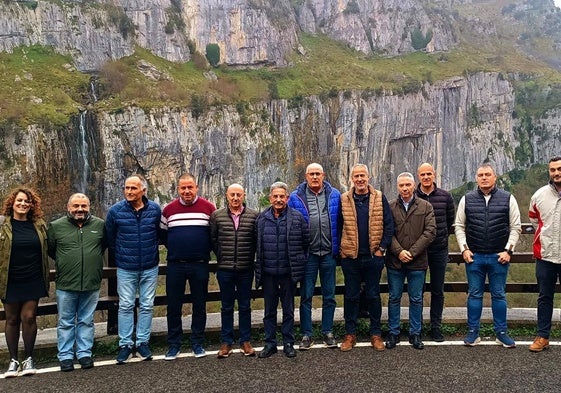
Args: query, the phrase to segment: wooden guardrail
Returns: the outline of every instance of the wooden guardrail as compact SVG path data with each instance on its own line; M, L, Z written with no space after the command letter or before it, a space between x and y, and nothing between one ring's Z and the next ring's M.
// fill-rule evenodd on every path
M105 310L108 312L107 323L107 334L117 334L117 322L118 300L116 278L116 267L104 267L103 272L103 279L108 280L108 294L99 298L97 310ZM538 293L537 283L517 283L507 282L506 287L507 293ZM468 289L468 282L445 282L444 287L445 292L453 292L466 293ZM39 303L37 315L55 315L58 313L56 302ZM511 263L534 263L533 255L530 253L515 253L511 259ZM450 253L449 263L463 264L464 262L459 252ZM220 291L210 291L206 301L220 301ZM155 305L159 306L168 304L166 295L157 295L155 298ZM534 233L533 227L529 224L523 224L522 234L530 235ZM263 294L262 290L252 289L252 298L262 298ZM167 265L159 265L159 275L165 276L167 272ZM340 295L344 293L344 285L336 285L336 294ZM381 292L388 293L388 283L381 283L380 288ZM191 295L186 293L183 297L183 303L191 303ZM216 263L210 263L210 272L216 272L217 268ZM50 281L55 281L55 271L51 269L49 277ZM4 309L0 309L0 320L5 320L5 314ZM321 287L315 287L315 295L321 295ZM426 283L425 286L426 291L430 291L430 283ZM557 291L561 290L561 285L557 284ZM489 291L487 283L485 291Z

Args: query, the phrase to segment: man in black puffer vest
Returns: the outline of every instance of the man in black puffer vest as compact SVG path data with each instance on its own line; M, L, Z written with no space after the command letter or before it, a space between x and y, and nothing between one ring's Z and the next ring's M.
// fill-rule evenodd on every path
M496 342L506 348L515 348L515 341L507 334L507 305L505 289L510 259L519 237L521 231L520 214L516 199L510 193L496 187L497 176L493 167L488 164L483 164L478 168L476 179L478 187L475 191L468 192L461 200L459 204L455 221L455 232L462 256L466 264L466 274L468 281L468 298L467 302L468 322L468 333L464 340L465 346L475 346L480 342L479 331L486 277L488 276L492 302L492 309L495 333L497 337Z

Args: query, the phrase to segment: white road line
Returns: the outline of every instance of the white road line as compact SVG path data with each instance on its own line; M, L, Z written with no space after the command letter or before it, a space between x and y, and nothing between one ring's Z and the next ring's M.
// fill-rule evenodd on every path
M436 346L465 346L462 340L452 340L443 342L423 341L425 347ZM115 359L109 360L101 360L95 361L95 367L112 366L117 366ZM60 372L60 366L53 366L55 367L41 368L37 369L37 374ZM490 338L488 339L484 339L476 346L494 346L499 347L500 345ZM516 341L517 347L525 347L531 345L533 341ZM176 358L186 358L195 357L191 351L187 353L180 353ZM134 363L143 361L143 359L139 357L133 357L126 362L129 363ZM355 347L369 347L371 346L370 342L358 342ZM164 360L165 355L153 355L153 361L159 361ZM328 349L325 345L314 345L310 350ZM399 346L410 346L406 337L405 340L397 344ZM216 356L219 351L207 351L207 356ZM561 346L561 342L555 342L551 341L549 346ZM255 347L256 353L257 353L263 349L263 347ZM278 345L278 350L282 351L283 347ZM241 352L236 350L233 356ZM4 379L4 374L0 375L0 379ZM76 367L78 371L80 367L77 363ZM390 349L387 353L391 353ZM527 348L521 348L524 350Z

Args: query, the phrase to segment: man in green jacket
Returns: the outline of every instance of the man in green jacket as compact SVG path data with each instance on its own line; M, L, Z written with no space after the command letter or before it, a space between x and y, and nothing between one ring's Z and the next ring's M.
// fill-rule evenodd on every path
M92 350L94 339L94 313L97 305L102 276L103 262L103 256L106 246L103 220L90 214L90 200L85 194L76 193L70 196L67 206L67 215L50 223L47 233L49 255L56 261L56 293L58 312L58 324L57 328L58 344L58 357L61 371L71 371L75 368L73 363L75 355L82 369L87 369L93 367Z

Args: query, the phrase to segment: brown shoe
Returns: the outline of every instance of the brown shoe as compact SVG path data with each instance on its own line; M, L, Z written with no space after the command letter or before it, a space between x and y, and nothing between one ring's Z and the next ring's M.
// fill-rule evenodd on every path
M549 348L549 339L543 337L537 336L534 341L529 347L530 352L540 352L544 350Z
M385 346L383 341L380 335L372 335L371 338L371 344L373 348L377 351L383 351L385 350Z
M344 337L342 342L340 346L340 350L343 351L349 351L353 349L353 348L356 344L356 335L350 334L346 334Z
M244 356L255 356L255 351L250 342L248 341L241 343L240 348L240 352L244 354Z
M221 345L217 355L218 358L226 358L230 356L233 352L232 345L230 345L225 343L221 344Z

